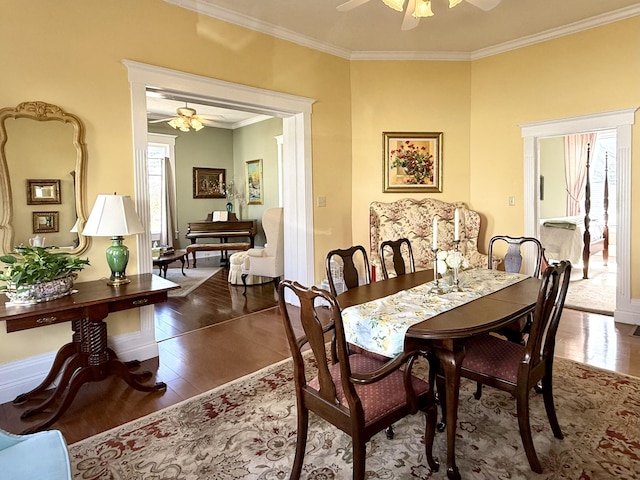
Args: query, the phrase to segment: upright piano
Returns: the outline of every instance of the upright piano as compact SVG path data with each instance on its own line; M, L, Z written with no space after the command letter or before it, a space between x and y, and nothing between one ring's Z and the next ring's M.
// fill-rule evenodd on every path
M197 222L189 222L187 229L186 238L190 239L191 243L187 248L187 253L193 253L193 266L195 267L196 258L195 260L196 251L214 250L221 251L221 264L228 263L228 250L245 250L254 246L254 238L257 234L257 220L238 220L235 214L230 212L226 221L213 221L213 214L209 213L206 220ZM219 239L219 243L208 244L204 243L198 244L197 239ZM246 238L247 242L237 242L241 238ZM233 238L233 242L228 241Z

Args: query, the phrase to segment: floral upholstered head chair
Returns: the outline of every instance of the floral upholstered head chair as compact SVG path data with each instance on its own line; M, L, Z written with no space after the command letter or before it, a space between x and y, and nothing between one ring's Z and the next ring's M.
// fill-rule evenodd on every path
M433 255L432 246L434 217L438 216L438 249L443 250L454 250L455 210L459 209L459 249L471 268L487 268L488 256L478 252L477 242L480 229L480 215L476 212L468 209L463 202L450 203L430 198L419 200L408 198L389 203L372 202L370 206L370 257L372 266L380 269L379 245L386 240L392 240L404 237L410 239L417 269L433 269Z

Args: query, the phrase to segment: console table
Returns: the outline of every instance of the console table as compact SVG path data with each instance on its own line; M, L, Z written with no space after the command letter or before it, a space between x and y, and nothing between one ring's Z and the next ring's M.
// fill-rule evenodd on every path
M151 384L140 383L152 377L151 371L132 373L131 369L139 366L140 361L124 362L120 361L115 352L107 346L107 325L104 320L110 313L167 301L167 291L180 287L174 283L151 274L129 276L130 283L116 287L110 286L103 280L78 283L73 287L78 292L59 299L32 305L11 305L8 301L0 302L0 321L5 322L7 333L70 321L73 330L72 341L59 348L49 373L39 386L15 398L13 404L21 404L30 400L40 400L39 404L23 412L22 419L53 410L48 418L22 433L30 433L44 429L56 421L69 406L81 386L85 383L102 380L112 375L120 376L129 386L141 391L150 392L165 390L167 385L162 382ZM46 391L58 377L58 385L50 391Z

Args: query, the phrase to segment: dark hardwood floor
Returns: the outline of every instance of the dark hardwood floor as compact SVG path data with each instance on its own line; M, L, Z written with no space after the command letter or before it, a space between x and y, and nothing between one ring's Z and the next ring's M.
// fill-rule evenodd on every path
M185 298L176 298L155 308L160 328L173 328L177 336L159 342L160 357L145 361L140 368L154 371L154 379L167 382L166 392L146 393L133 390L117 377L83 386L69 409L51 428L60 429L70 444L174 404L289 357L289 351L278 309L273 284L249 287L246 297L242 296L242 287L231 287L226 282L226 273L224 269ZM558 333L556 355L608 369L640 377L640 337L631 335L635 327L615 323L611 317L565 309ZM29 405L17 406L7 403L0 406L0 428L18 433L36 422L20 420L20 415Z

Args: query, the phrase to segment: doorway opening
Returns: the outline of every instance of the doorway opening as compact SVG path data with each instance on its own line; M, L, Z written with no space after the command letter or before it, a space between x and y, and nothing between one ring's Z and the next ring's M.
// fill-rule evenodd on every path
M282 204L284 208L285 277L306 284L313 284L315 275L314 267L312 182L311 139L311 113L312 99L250 87L131 61L122 60L128 71L131 93L136 198L137 210L144 224L149 222L147 155L147 88L155 88L226 107L266 114L283 119L282 171L286 184L283 194ZM138 258L138 271L145 274L152 271L151 239L148 233L137 236ZM157 349L154 338L154 321L153 308L142 307L140 314L140 330L143 341L148 340L151 348Z
M614 317L617 322L640 324L640 313L630 299L630 269L631 183L631 168L632 126L635 120L635 108L556 120L520 125L524 142L524 223L525 235L540 238L540 203L538 199L540 188L540 139L587 132L596 132L615 130L616 174L616 194L615 198L616 208L616 293Z
M544 137L539 140L540 193L539 198L540 241L545 249L545 256L550 261L570 260L572 264L571 280L565 306L569 308L612 316L615 309L616 291L616 256L615 251L617 225L616 204L616 133L614 129L573 136ZM586 263L583 258L584 234L588 219L590 238L589 257Z

